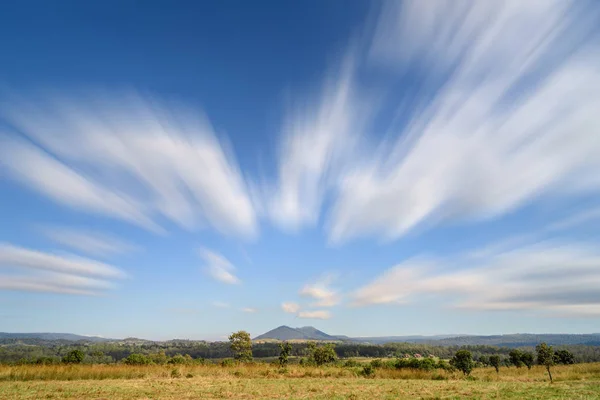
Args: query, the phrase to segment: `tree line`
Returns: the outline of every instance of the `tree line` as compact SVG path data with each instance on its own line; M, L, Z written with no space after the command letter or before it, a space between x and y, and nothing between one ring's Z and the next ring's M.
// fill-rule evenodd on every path
M197 361L234 358L237 353L231 346L231 342L213 342L182 340L158 342L129 340L114 342L74 342L61 340L53 341L4 339L0 341L0 363L60 363L65 355L75 350L81 351L84 355L83 363L107 363L124 362L132 355L141 356L150 363L167 363L174 358L173 363L180 362L182 356ZM363 357L387 359L395 362L399 359L422 358L436 357L442 359L451 359L460 349L469 351L476 366L493 366L492 362L498 356L498 366L524 366L533 365L529 357L536 352L534 347L527 347L516 349L484 345L470 346L442 346L413 343L394 343L379 345L340 342L327 344L327 354L334 354L336 359L347 359L355 357ZM600 346L577 346L560 346L556 348L557 363L567 360L578 363L600 361ZM246 356L255 359L278 359L281 355L281 343L253 343L250 340L251 346L245 349ZM317 360L322 354L320 348L325 345L315 345L312 341L302 343L287 343L287 357L295 361L304 359L308 363L312 363L312 357L307 357L317 349ZM234 338L241 338L238 334ZM249 337L249 333L243 342Z

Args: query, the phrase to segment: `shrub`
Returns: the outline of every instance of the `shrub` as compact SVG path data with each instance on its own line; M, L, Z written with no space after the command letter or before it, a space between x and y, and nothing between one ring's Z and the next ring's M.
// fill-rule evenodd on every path
M373 368L381 368L383 365L383 363L381 359L374 359L376 360L372 360L370 364Z
M229 359L223 359L220 364L223 367L229 367L237 365L236 361L232 359L228 358Z
M134 353L133 353L123 360L124 363L130 365L147 365L151 363L151 359L146 356L142 354Z
M370 364L366 364L368 365L363 366L361 373L362 376L367 377L372 377L375 373L375 368Z
M554 354L553 359L554 357L554 362L557 364L569 365L574 364L574 357L572 353L567 350L557 350Z
M350 359L348 360L347 360L343 363L343 367L349 368L356 367L360 367L361 365L362 364L356 361L357 360Z
M171 359L167 362L170 364L190 364L194 361L193 360L189 354L184 355L186 356L179 354L174 355L176 356L171 357Z
M85 358L85 354L80 350L76 349L78 350L73 350L68 353L62 358L62 362L68 364L80 364L83 360Z

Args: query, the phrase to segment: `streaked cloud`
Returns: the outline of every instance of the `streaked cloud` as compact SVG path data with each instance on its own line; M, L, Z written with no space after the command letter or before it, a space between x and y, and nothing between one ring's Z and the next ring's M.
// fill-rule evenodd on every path
M373 39L369 61L389 69L390 75L417 74L421 80L418 95L413 92L398 96L397 111L389 126L389 140L382 142L377 153L356 155L357 168L340 177L339 195L334 202L330 222L330 238L334 243L368 234L394 240L417 227L428 227L445 221L490 219L546 198L567 198L600 190L600 132L600 97L599 43L589 33L595 23L584 3L560 1L526 3L518 2L439 1L434 8L424 1L386 2Z
M289 313L295 314L296 313L300 310L300 305L296 303L290 302L285 302L281 304L281 307L284 312Z
M186 229L194 229L207 224L222 233L249 236L256 235L258 228L255 213L247 191L245 182L227 145L217 139L210 125L201 113L188 110L179 105L162 103L155 99L128 92L107 94L98 92L82 96L45 96L47 101L33 102L23 101L17 98L4 103L0 111L5 119L19 132L27 136L30 141L20 140L13 135L0 135L0 164L8 175L57 202L76 209L121 219L158 232L165 230L156 221L163 217Z
M87 230L78 229L54 226L46 226L39 229L45 236L57 243L88 254L99 256L105 256L115 254L120 254L135 251L139 248L129 244L113 236Z
M329 311L325 310L315 310L311 311L300 311L298 314L298 318L307 319L316 319L325 320L329 319L333 316L332 315Z
M72 255L59 255L33 250L4 243L0 243L0 265L9 266L74 274L89 275L110 278L122 278L126 275L117 268L110 265L86 258Z
M330 77L326 83L318 99L310 99L307 104L295 104L288 113L283 129L278 156L277 175L276 184L266 190L268 210L270 217L281 227L288 230L295 230L304 226L316 224L320 215L323 198L328 189L335 183L335 179L340 172L339 168L350 154L356 136L359 132L364 120L363 111L359 97L354 93L353 80L354 66L349 60L340 69L339 75Z
M0 279L0 289L37 292L44 292L83 295L98 295L107 290L115 288L111 280L125 278L125 273L116 267L90 259L66 254L59 255L6 244L0 244L0 269L5 270Z
M256 313L258 310L254 308L246 307L244 308L241 309L241 310L246 313Z
M502 250L496 253L483 252L479 257L467 256L447 257L443 259L429 258L408 260L388 270L368 284L358 289L353 295L355 305L402 303L416 302L427 296L444 299L444 303L453 307L475 310L528 310L556 315L568 311L592 316L600 310L600 296L597 291L600 280L600 251L591 245L546 241L538 244Z
M331 307L341 303L341 296L338 291L330 287L331 283L335 277L330 274L324 276L316 282L304 286L299 293L301 296L313 298L317 301L311 305L315 307Z
M235 268L226 258L219 254L205 248L199 249L199 254L206 264L204 268L207 274L216 280L228 284L237 284L241 283L238 277L234 274Z

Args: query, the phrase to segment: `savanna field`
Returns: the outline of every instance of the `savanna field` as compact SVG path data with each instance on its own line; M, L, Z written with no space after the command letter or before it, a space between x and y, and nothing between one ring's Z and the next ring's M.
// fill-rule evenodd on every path
M554 382L550 383L544 366L533 366L530 371L526 368L502 367L498 375L493 368L475 368L469 378L456 371L434 371L375 369L371 376L364 376L364 368L335 366L315 367L291 365L284 368L262 363L252 363L229 366L207 365L162 366L158 365L137 366L123 365L28 365L0 366L0 399L249 399L513 399L600 399L600 363L553 366L552 371Z

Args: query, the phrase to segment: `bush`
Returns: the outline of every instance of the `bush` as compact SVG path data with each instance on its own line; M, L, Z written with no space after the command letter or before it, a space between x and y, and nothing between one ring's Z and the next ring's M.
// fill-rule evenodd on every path
M360 367L361 365L362 364L356 361L357 360L350 359L348 360L347 360L343 363L343 367L348 368L356 367Z
M146 356L142 354L134 353L133 353L123 360L124 363L130 365L147 365L151 363L151 359Z
M370 364L373 368L379 368L383 367L383 363L381 359L374 359L376 360L372 360Z
M223 367L231 367L237 365L237 362L234 360L229 358L227 359L223 359L220 364Z
M193 360L189 354L184 355L186 356L179 354L174 355L176 356L171 357L171 359L167 362L170 364L190 364L194 361Z
M368 364L364 366L361 372L361 375L365 377L372 377L375 373L375 368L370 364Z
M85 358L85 354L80 350L76 349L78 350L73 350L68 353L62 358L62 362L68 364L80 364L83 360Z
M178 368L174 368L171 372L171 378L178 378L182 376L181 373Z

